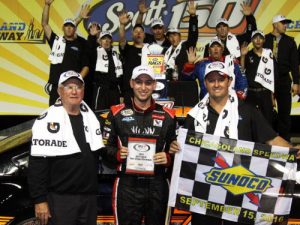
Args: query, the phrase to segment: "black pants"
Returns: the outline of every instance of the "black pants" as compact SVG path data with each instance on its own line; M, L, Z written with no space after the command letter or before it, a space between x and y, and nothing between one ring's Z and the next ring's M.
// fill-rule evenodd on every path
M111 106L115 105L120 104L120 95L118 87L114 87L112 88L105 86L101 85L101 86L95 83L93 83L93 109L96 110L110 109Z
M96 195L70 195L50 193L48 196L48 202L50 210L51 216L52 216L49 221L48 225L96 225L97 215L97 199Z
M291 93L291 81L282 83L284 82L279 81L279 85L276 87L275 92L275 97L277 102L278 112L278 118L277 131L281 137L283 137L285 140L290 141L290 137L291 119L290 117L292 100Z
M121 225L141 225L144 216L145 225L164 225L165 223L168 195L168 184L166 179L162 177L156 177L152 179L146 178L139 178L125 175L120 178L117 178L115 185L115 192L113 198L114 205L113 206L115 214L116 220L116 224Z
M266 89L264 89L260 91L254 91L249 88L245 102L249 103L257 109L260 110L265 118L269 123L272 127L273 117L273 110L272 97L272 93L270 90Z

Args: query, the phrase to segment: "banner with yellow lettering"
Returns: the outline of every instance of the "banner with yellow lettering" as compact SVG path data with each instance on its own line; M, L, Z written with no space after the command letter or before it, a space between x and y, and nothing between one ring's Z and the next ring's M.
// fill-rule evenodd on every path
M183 210L215 217L222 219L240 223L269 225L274 224L287 224L288 218L290 212L297 168L297 164L295 155L297 150L283 147L263 145L263 144L231 139L180 129L178 139L181 149L175 156L169 196L169 206Z
M41 17L44 5L44 0L26 0L18 1L0 0L1 13L0 18L0 103L0 115L38 115L48 106L48 96L43 89L48 80L49 66L48 56L50 52L41 24ZM111 30L116 46L118 39L118 13L125 9L133 19L126 27L126 38L131 41L131 29L138 16L138 1L122 0L66 0L62 1L56 0L51 4L49 24L55 33L62 34L62 24L64 19L77 17L83 4L89 4L91 8L88 19L86 19L78 26L77 33L83 37L87 37L87 27L90 21L96 21L102 24L102 30ZM205 45L215 33L215 22L217 18L224 17L228 19L232 33L241 33L245 30L246 22L241 10L240 4L245 0L197 0L197 9L199 36L198 49L201 54ZM300 40L300 22L298 10L300 6L300 1L294 0L273 1L269 0L252 0L250 5L257 20L258 28L267 33L272 30L272 17L276 14L282 14L295 21L288 26L287 34L294 37L298 44ZM149 9L144 18L143 24L149 33L152 19L160 17L164 22L166 27L177 27L180 31L183 39L187 38L188 24L187 2L183 0L146 0ZM294 99L292 114L300 114L299 96Z

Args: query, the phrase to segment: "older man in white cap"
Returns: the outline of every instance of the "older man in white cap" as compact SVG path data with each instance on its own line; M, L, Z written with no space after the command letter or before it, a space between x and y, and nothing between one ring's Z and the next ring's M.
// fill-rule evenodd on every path
M294 95L298 94L299 88L299 77L298 58L297 47L293 37L291 37L285 34L287 25L293 21L289 19L282 15L278 15L273 18L273 31L266 35L265 39L264 48L272 49L276 63L278 67L278 81L275 87L275 98L277 102L278 110L278 122L277 127L279 134L287 140L291 139L290 138L290 133L291 121L290 117L291 109L291 90ZM292 77L293 78L289 77L291 72Z
M42 225L48 224L51 225L63 224L74 225L82 224L89 225L96 224L97 210L97 189L98 185L97 178L97 169L99 149L104 147L99 122L92 110L83 102L84 90L84 82L82 76L78 73L74 71L68 71L61 74L58 84L59 101L46 110L35 122L32 129L32 142L29 163L28 181L30 193L35 205L35 214Z
M270 145L275 145L287 147L293 147L288 142L276 134L259 111L243 102L238 100L234 92L230 92L229 90L231 79L228 75L228 72L224 63L220 62L213 62L207 65L205 75L205 83L208 93L193 109L191 109L185 121L184 127L190 130L194 130L198 132L212 134L219 136L224 137L255 142L266 143ZM229 225L244 224L223 220L216 217L194 213L192 213L192 225ZM175 153L179 151L180 147L176 141L173 141L170 148L170 153ZM238 200L240 196L236 196L232 195L231 200L233 202ZM300 155L300 150L298 153L298 159Z
M131 104L122 104L111 107L111 110L105 123L103 137L106 144L106 159L114 159L118 165L118 171L119 175L115 183L115 187L113 195L113 208L115 215L115 223L121 225L142 224L143 216L146 225L164 225L167 208L168 192L168 184L166 178L166 170L171 166L171 159L168 154L170 143L176 139L175 130L176 129L174 112L170 109L161 106L155 103L151 96L156 86L156 81L153 71L150 67L142 65L134 68L130 82L134 94Z
M48 59L51 63L50 66L50 70L48 82L45 87L45 91L49 94L49 105L53 105L58 97L59 97L57 91L59 76L62 73L71 70L73 70L79 73L84 77L88 74L89 68L89 61L88 61L86 40L76 34L76 22L71 19L65 19L63 25L63 36L59 36L53 32L51 27L49 24L49 15L50 7L54 0L44 0L45 4L43 9L42 18L42 24L45 35L51 49L51 51Z
M251 4L244 3L242 4L241 5L242 9L242 13L245 15L247 24L246 27L246 32L242 34L237 35L237 36L231 33L230 34L230 29L228 20L225 18L219 18L216 22L216 26L217 38L218 38L223 42L224 46L224 50L223 55L225 56L230 54L237 58L241 57L240 56L240 45L245 42L249 43L251 40L251 35L253 31L257 29L255 17L252 14ZM209 55L209 48L208 44L205 46L204 57L208 57Z

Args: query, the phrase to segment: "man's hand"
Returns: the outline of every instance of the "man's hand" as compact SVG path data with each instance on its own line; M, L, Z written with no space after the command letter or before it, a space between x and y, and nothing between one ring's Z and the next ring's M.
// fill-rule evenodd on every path
M123 146L122 146L120 150L120 158L122 159L126 159L128 155L128 148Z
M164 165L168 163L166 153L164 152L159 152L155 154L154 157L154 163L160 165Z
M99 34L100 33L100 29L99 31L97 24L92 24L90 28L89 33L90 35L95 36Z
M91 16L88 16L88 15L90 11L90 5L86 4L82 5L82 6L79 14L82 19L87 19Z
M45 5L49 5L50 6L54 0L45 0Z
M138 7L139 13L144 14L149 10L149 7L146 6L146 4L145 0L140 0L138 4Z
M292 95L294 96L298 94L299 92L299 85L297 84L293 84L292 87Z
M186 52L187 52L188 60L189 63L192 64L196 61L197 57L196 52L196 48L195 48L191 46Z
M241 46L241 54L242 56L246 56L247 55L249 50L248 45L247 41L246 43L245 41Z
M43 202L41 203L35 204L35 215L39 220L41 225L46 225L48 223L48 219L51 218L50 210L49 209L48 204L47 202Z
M241 3L242 10L241 10L244 15L247 16L248 16L252 14L251 4L249 2L248 4L245 2L244 1L242 5Z
M169 154L170 153L171 154L175 154L176 153L180 150L180 146L178 142L175 140L170 144Z
M188 4L188 10L187 10L189 14L190 16L191 14L191 16L196 14L196 5L194 1L189 1Z
M131 20L129 14L125 11L121 11L123 12L120 12L119 16L119 20L120 24L125 25L123 26L127 25L130 21Z

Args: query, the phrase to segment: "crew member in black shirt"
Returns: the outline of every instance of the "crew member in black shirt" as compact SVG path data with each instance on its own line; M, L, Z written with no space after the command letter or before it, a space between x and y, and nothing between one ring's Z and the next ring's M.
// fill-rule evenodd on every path
M113 105L120 104L120 100L122 84L122 74L123 76L122 64L120 60L119 55L113 48L112 43L112 34L108 31L101 31L98 40L96 40L97 31L93 31L95 27L90 29L92 29L88 38L88 44L92 47L90 56L91 58L92 67L94 68L93 76L93 110L98 110L109 109Z
M251 40L251 33L257 29L255 17L253 16L252 11L250 4L243 3L242 6L242 11L246 18L247 25L246 26L246 32L242 34L236 35L229 33L230 29L229 28L229 24L227 20L228 19L222 18L218 19L216 24L216 28L217 36L223 42L224 46L224 50L223 55L225 56L230 54L235 56L237 58L241 57L240 56L240 46L245 42L249 43ZM204 57L209 57L209 45L208 43L205 47L204 53ZM231 41L231 44L227 43Z
M151 24L151 34L149 33L145 33L145 36L144 43L148 43L150 44L155 43L163 47L164 49L163 53L172 45L165 35L166 30L165 27L164 22L159 18L153 18ZM146 0L141 0L143 1L139 1L138 5L139 13L136 22L136 24L142 24L143 22L143 16L148 12L149 8L146 6L145 1Z
M125 26L130 22L130 18L127 12L122 12L119 16L120 27L119 28L119 47L123 65L123 91L124 103L131 103L131 97L133 96L133 92L130 86L130 81L133 69L138 66L141 65L142 49L144 45L145 34L144 27L140 24L135 24L132 30L132 37L133 45L128 45L125 35Z
M277 76L277 71L275 66L275 62L273 59L273 55L271 51L263 48L263 46L265 39L265 34L261 31L258 30L253 32L252 39L253 49L248 52L248 45L243 43L241 50L241 59L240 59L242 70L244 70L247 78L248 84L248 91L247 96L245 101L250 104L257 109L261 111L266 120L267 120L271 126L273 121L274 92L274 88ZM265 65L263 64L269 60L270 61L269 68L265 67L261 67L263 71L258 71L259 66L260 64ZM262 81L259 76L263 76L268 79L271 85L266 85ZM270 69L270 73L265 76L265 69Z
M184 127L190 130L194 130L199 132L206 133L229 138L257 142L286 147L292 147L289 143L275 133L259 111L243 102L237 100L234 92L229 92L231 80L229 76L224 63L218 62L212 62L214 63L208 64L205 75L205 84L209 95L190 111L185 121ZM239 223L224 220L210 216L194 213L192 213L192 225L229 225L238 224ZM170 148L170 152L175 153L179 151L180 147L177 141L172 141ZM297 155L298 159L300 156L300 150ZM228 113L224 113L226 109ZM221 114L222 118L219 118Z
M275 98L277 103L278 113L278 122L277 126L278 132L282 137L289 141L290 137L290 133L291 121L290 117L291 109L291 90L293 94L298 94L299 88L299 75L298 58L297 47L295 42L293 38L285 34L287 26L287 24L292 21L281 15L278 15L273 18L273 31L266 35L264 47L272 50L275 58L278 69L278 81L275 87ZM292 76L292 81L290 75L290 71Z
M46 38L52 50L49 57L50 61L51 61L49 77L47 85L45 87L46 92L50 95L49 101L49 105L53 105L59 96L58 97L57 88L58 80L61 73L69 70L73 70L80 73L84 77L86 76L89 70L88 64L89 64L86 50L87 50L86 40L76 34L76 25L75 21L71 19L67 19L64 21L63 28L64 36L60 37L52 31L51 26L48 24L49 20L49 14L50 6L54 0L45 0L45 3L42 16L42 23L43 29L45 33Z

